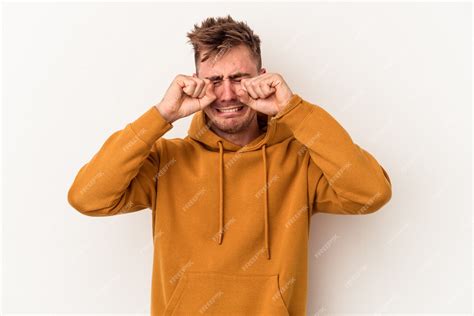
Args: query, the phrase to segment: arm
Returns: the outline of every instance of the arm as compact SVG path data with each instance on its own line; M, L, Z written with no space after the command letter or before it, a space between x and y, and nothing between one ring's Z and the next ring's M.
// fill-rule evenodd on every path
M316 191L312 214L319 212L337 214L367 214L377 211L390 200L392 195L390 178L385 170L372 155L354 143L348 133L333 117L320 106L308 103L295 93L286 106L272 118L284 124L292 130L295 138L307 148L310 156L310 164L316 165L323 172L316 180Z
M117 131L110 136L91 160L81 168L68 192L68 202L77 210L83 214L90 216L107 216L138 211L152 206L156 197L156 185L160 155L160 142L156 142L173 126L162 116L157 107L153 106L141 116L121 130Z

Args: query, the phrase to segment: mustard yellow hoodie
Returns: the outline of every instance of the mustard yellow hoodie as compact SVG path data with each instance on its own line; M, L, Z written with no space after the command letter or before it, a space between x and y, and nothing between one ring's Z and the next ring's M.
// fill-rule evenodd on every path
M166 139L162 136L174 126L165 120L154 106L137 119L111 135L91 160L80 169L68 193L68 202L82 214L93 216L108 216L132 212L148 208L152 209L152 226L154 250L151 302L151 315L306 315L308 240L311 216L319 212L337 214L368 214L379 209L391 199L391 184L388 174L372 155L354 143L349 135L333 117L321 107L303 100L298 94L294 94L283 111L272 117L259 114L259 122L265 132L246 146L238 146L220 137L209 129L208 121L202 110L194 114L187 136L183 139Z

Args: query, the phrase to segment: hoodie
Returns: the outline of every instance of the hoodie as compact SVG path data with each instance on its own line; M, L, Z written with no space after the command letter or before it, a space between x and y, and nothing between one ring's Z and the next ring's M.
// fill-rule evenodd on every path
M110 136L91 160L80 169L68 193L68 201L80 213L91 216L107 216L129 213L149 208L152 214L153 256L151 303L151 315L306 315L308 265L308 238L312 216L318 213L341 214L368 214L377 211L391 199L391 181L386 171L371 154L353 142L346 130L322 107L304 100L297 94L293 94L286 107L273 117L257 113L262 134L246 145L240 146L220 137L209 128L209 121L202 110L194 114L186 138L165 139L163 135L174 126L165 120L154 105L141 116Z

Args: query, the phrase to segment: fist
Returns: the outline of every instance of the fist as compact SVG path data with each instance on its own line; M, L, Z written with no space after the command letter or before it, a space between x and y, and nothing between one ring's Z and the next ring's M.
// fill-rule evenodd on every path
M198 111L203 109L213 102L217 98L213 89L214 87L212 82L208 79L201 79L196 77L188 76L180 74L176 76L170 85L160 103L156 106L158 110L167 121L171 123L180 118L188 116Z
M239 101L249 106L255 110L271 116L275 115L286 106L293 94L281 75L273 73L266 73L264 74L250 78L245 78L241 80L241 86L237 93Z

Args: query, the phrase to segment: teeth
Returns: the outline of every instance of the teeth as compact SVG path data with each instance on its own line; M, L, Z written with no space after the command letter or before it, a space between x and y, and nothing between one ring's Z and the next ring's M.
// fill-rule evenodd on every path
M221 112L226 113L232 112L236 112L241 108L239 107L235 107L237 108L223 109L217 109Z

